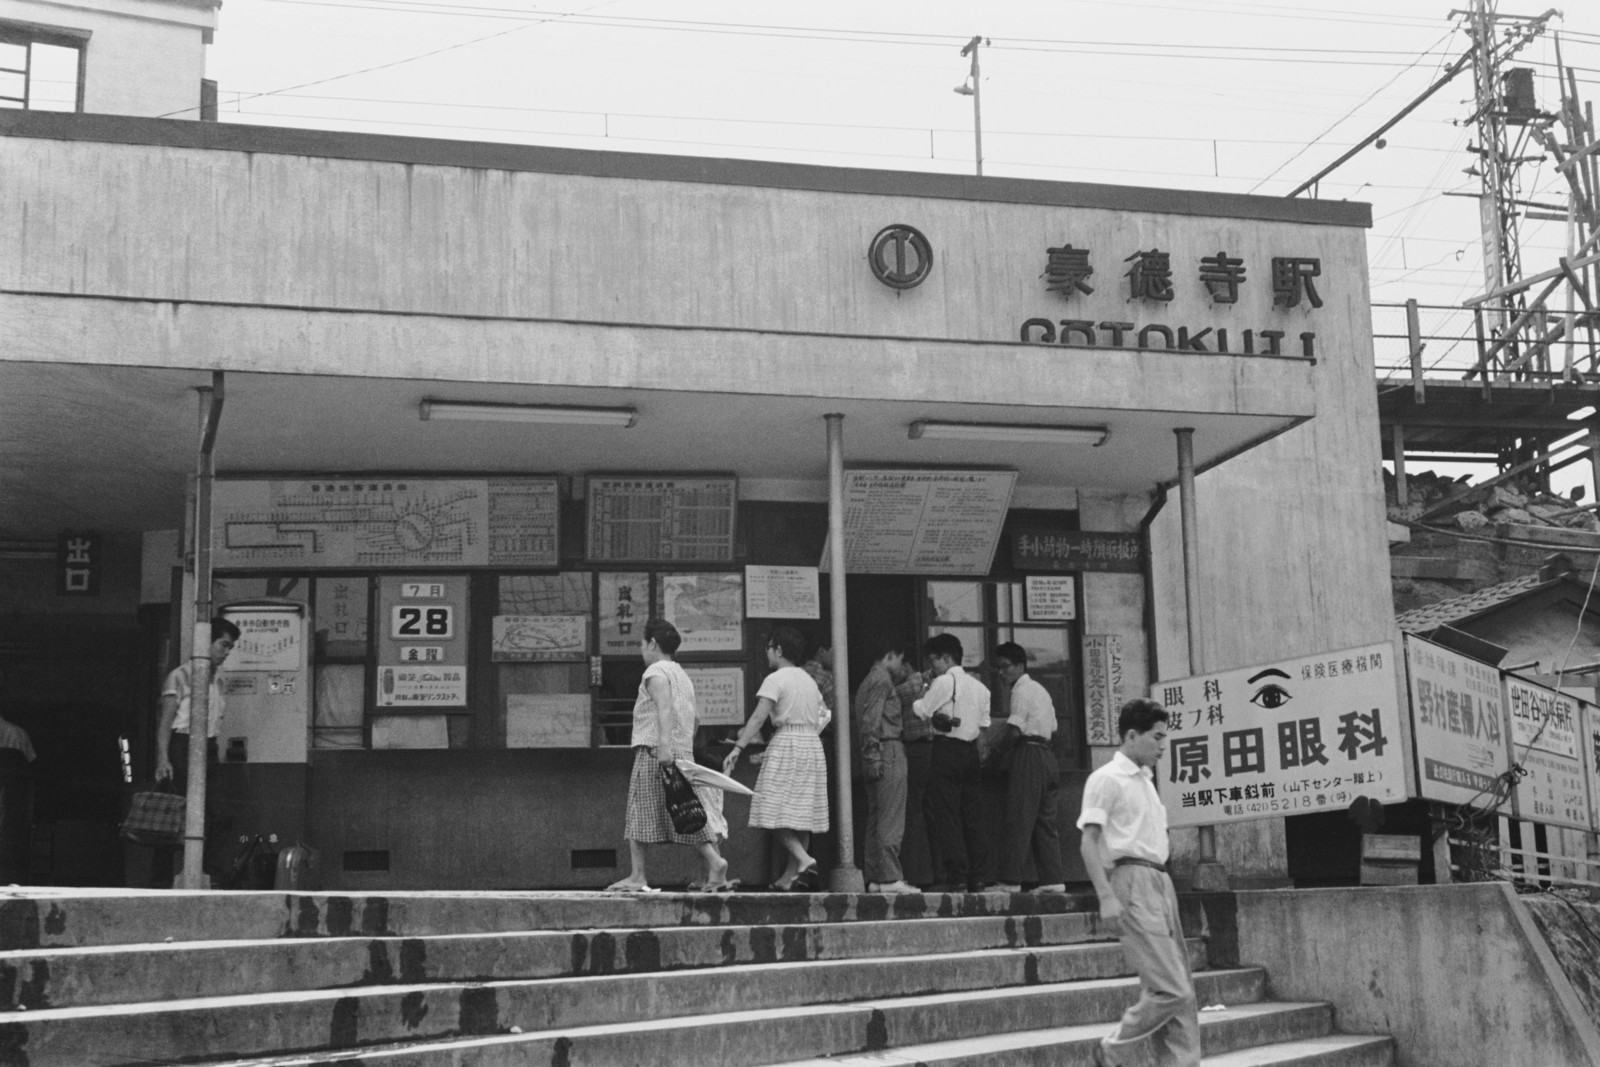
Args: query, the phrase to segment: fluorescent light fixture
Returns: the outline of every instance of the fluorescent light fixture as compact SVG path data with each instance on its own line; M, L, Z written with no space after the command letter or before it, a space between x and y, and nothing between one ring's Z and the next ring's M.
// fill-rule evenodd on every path
M1047 425L948 422L920 420L910 423L908 437L914 439L1063 444L1097 447L1105 443L1109 436L1109 428Z
M1570 413L1566 418L1574 421L1587 419L1596 414L1596 408L1593 406L1586 406Z
M419 403L419 415L422 420L500 421L554 425L630 428L637 422L637 411L632 408L612 408L455 401L424 399Z

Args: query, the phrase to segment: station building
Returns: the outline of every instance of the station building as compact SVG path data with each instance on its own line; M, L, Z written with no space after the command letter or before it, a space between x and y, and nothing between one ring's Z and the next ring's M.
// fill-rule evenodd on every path
M0 129L0 636L8 706L30 721L51 779L38 798L57 880L111 878L125 774L148 776L159 678L188 652L197 528L209 539L214 598L247 626L243 657L230 661L218 788L230 832L303 839L320 850L331 889L594 887L623 871L628 729L645 617L673 618L715 732L731 732L755 700L769 627L793 624L846 662L838 687L852 692L881 644L956 632L978 674L996 642L1020 641L1058 704L1057 753L1075 786L1113 750L1115 704L1167 679L1392 639L1365 253L1366 205L1093 185L540 148L107 115L4 111ZM1221 827L1218 854L1240 885L1285 877L1283 819ZM764 843L732 804L735 872L760 882ZM206 412L213 417L215 481L197 494L194 480ZM844 531L844 618L836 620L829 524ZM1196 475L1186 533L1178 483L1190 454Z

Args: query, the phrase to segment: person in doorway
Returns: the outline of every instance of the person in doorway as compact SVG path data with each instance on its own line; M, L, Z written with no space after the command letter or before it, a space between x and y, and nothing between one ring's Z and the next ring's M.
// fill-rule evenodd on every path
M907 893L917 889L904 880L900 859L901 843L905 832L907 772L905 750L902 740L901 706L895 687L895 675L904 673L904 651L898 646L884 647L858 689L854 705L856 738L860 753L867 797L864 848L864 868L870 893Z
M836 682L833 669L834 657L831 647L822 644L816 650L812 657L803 664L802 668L816 684L825 706L831 711L837 707L836 694Z
M1201 1056L1197 1006L1174 888L1165 866L1169 852L1166 814L1152 778L1166 743L1168 711L1149 699L1134 699L1121 706L1118 726L1121 745L1110 761L1089 776L1077 825L1082 832L1081 852L1099 901L1101 919L1107 928L1118 933L1126 956L1139 975L1142 995L1096 1048L1096 1063L1112 1067L1124 1063L1137 1043L1148 1039L1157 1067L1199 1067Z
M933 729L931 780L929 784L929 817L943 868L935 892L981 892L985 857L981 819L981 779L977 737L990 723L990 693L986 686L962 670L963 646L955 635L943 632L926 641L923 649L934 680L913 709L916 716L927 721Z
M674 766L678 758L692 759L696 717L694 684L674 658L682 637L671 623L654 618L646 623L641 638L641 654L646 666L635 703L631 740L634 756L627 801L624 834L630 846L630 875L606 887L612 893L654 893L647 879L647 846L658 844L677 844L695 847L706 864L706 879L700 888L709 892L729 891L728 864L717 849L715 824L710 821L694 834L680 834L673 828L661 779L663 769Z
M901 861L904 879L915 886L926 888L934 884L940 867L935 846L935 837L928 815L929 785L932 773L932 726L913 712L914 705L926 690L926 682L921 672L911 669L908 662L905 676L897 685L896 691L901 705L901 736L907 767L906 816L901 852Z
M1019 892L1027 859L1032 856L1039 883L1032 891L1038 893L1065 892L1064 869L1056 821L1060 781L1059 767L1049 742L1057 727L1056 713L1048 691L1027 673L1027 653L1020 645L1010 641L996 647L991 658L996 674L1010 688L1010 713L1005 728L1005 744L1011 754L997 890Z
M796 664L803 658L804 643L799 633L789 627L778 627L767 641L766 654L773 671L765 678L757 694L757 705L724 762L724 772L731 775L747 745L760 735L763 724L771 719L776 731L766 749L751 804L749 825L773 830L786 855L786 867L772 886L777 889L810 892L820 889L820 867L809 851L811 834L829 830L826 763L819 734L832 717L812 676Z
M193 660L186 660L168 674L161 695L156 738L156 756L154 776L157 783L169 783L176 793L187 795L189 784L193 682ZM208 700L206 748L207 779L206 798L207 826L217 821L211 800L215 795L211 770L219 764L218 735L224 707L222 667L241 635L239 627L229 620L218 616L211 619L208 655L211 666ZM175 875L179 851L177 847L156 848L152 863L152 884L158 887L170 886ZM216 875L214 834L206 833L202 869Z

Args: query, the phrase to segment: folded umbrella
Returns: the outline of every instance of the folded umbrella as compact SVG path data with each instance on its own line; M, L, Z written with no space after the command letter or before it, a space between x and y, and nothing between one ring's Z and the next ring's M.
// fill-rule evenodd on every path
M732 778L720 772L687 759L680 758L675 760L677 767L692 784L705 786L727 792L753 797L753 791Z

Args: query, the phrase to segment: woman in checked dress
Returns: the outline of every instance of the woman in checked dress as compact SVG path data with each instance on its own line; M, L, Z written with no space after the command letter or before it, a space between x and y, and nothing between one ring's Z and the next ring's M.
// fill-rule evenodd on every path
M731 775L748 743L759 735L764 723L770 718L776 730L763 759L751 804L750 825L773 830L788 855L787 866L774 888L808 892L821 888L817 860L808 853L811 832L825 832L830 828L824 752L818 735L832 716L813 678L797 665L804 657L804 640L790 627L779 627L768 640L767 658L774 671L762 682L755 711L745 725L724 764L724 772Z

